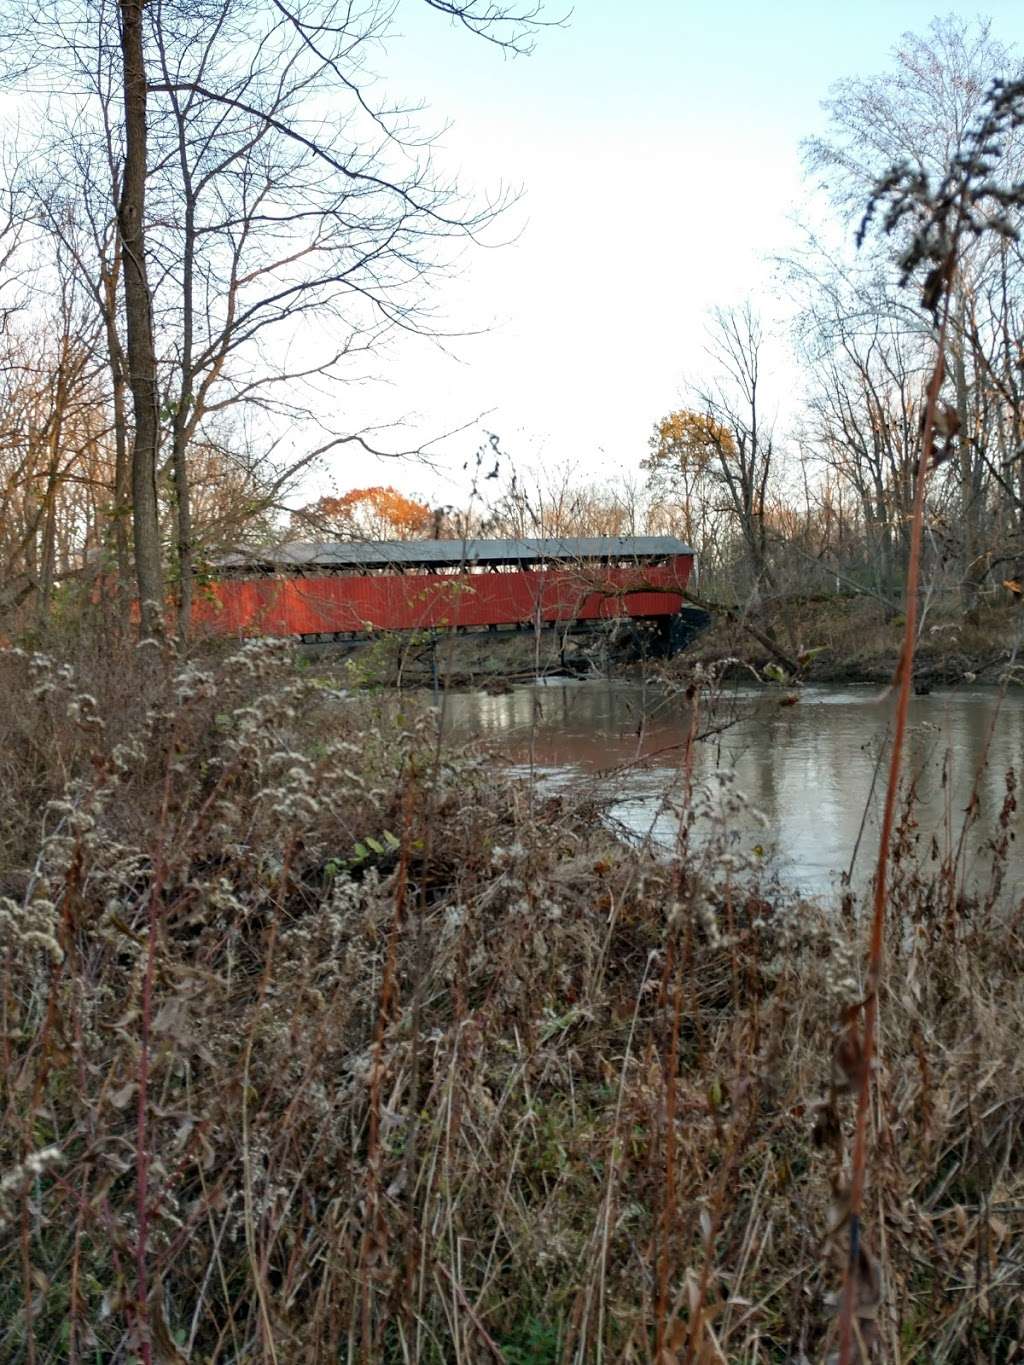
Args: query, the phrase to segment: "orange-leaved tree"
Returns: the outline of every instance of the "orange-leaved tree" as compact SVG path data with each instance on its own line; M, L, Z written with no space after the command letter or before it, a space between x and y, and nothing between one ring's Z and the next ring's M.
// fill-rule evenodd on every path
M731 431L709 414L681 408L671 412L656 423L649 439L650 454L640 467L648 472L650 491L675 507L675 516L680 518L682 535L700 551L705 568L721 549L719 530L720 496L717 485L721 463L731 461L735 455L735 441Z
M766 341L762 323L749 304L733 308L713 310L708 328L707 355L714 368L710 381L692 388L693 408L672 414L656 427L649 466L654 477L672 472L677 489L689 500L710 495L741 537L751 588L763 581L772 583L765 518L775 461L773 425L765 420L762 362Z
M651 455L642 466L652 471L667 472L680 479L696 479L708 473L714 462L722 458L730 459L735 456L736 446L732 431L709 414L684 409L672 412L658 422L650 439Z
M351 490L337 497L325 496L297 513L295 519L304 529L348 539L382 540L423 538L432 534L435 519L432 510L425 504L404 496L391 486L373 486Z

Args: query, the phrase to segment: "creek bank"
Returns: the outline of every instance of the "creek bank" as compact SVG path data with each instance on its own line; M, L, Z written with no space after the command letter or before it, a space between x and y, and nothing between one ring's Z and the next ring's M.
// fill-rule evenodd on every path
M743 620L716 615L713 625L671 664L672 672L682 677L697 664L720 669L724 676L749 679L752 671L771 678L783 657L801 661L798 681L826 684L886 684L893 678L899 657L904 621L902 614L887 613L879 601L858 597L835 597L823 599L790 599L760 608L754 622L757 632L777 644L777 655L752 633ZM1009 666L1020 663L1019 647L1024 626L1024 610L1015 604L983 606L974 621L950 604L925 611L915 655L915 686L923 690L933 687L998 682Z
M630 667L652 661L664 662L668 649L679 648L687 636L693 637L705 623L707 614L693 608L675 627L672 638L667 638L654 621L617 620L604 623L580 623L537 631L531 627L472 631L444 634L421 632L381 634L368 639L303 645L300 653L310 661L342 668L348 686L430 688L435 682L446 687L494 689L542 677L583 677L625 673Z
M425 632L392 633L353 641L302 645L300 654L320 667L342 670L346 686L431 688L435 683L449 688L494 690L542 677L635 676L637 670L653 668L683 680L698 664L734 679L839 684L885 685L894 676L902 640L903 618L869 597L794 598L761 606L749 618L719 612L703 630L696 616L690 623L690 642L670 658L664 658L664 643L651 623L632 621L542 630L506 628L436 635ZM1024 610L1013 604L983 607L973 622L950 605L925 611L915 658L915 685L921 688L996 683L1015 660L1024 624ZM800 661L795 671L788 661Z

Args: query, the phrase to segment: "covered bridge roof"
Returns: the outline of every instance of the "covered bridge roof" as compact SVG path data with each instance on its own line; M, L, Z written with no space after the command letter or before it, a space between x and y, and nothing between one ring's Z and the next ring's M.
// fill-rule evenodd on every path
M255 572L416 567L452 567L482 565L528 565L540 562L563 561L651 560L668 557L692 555L693 551L683 542L672 536L604 537L518 539L427 540L364 542L289 542L252 551L245 550L220 558L215 566L223 570Z

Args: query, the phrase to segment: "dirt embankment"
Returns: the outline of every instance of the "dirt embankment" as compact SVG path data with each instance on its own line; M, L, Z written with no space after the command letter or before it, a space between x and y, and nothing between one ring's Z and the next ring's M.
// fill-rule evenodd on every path
M602 627L510 629L434 635L406 633L386 634L360 642L304 646L303 652L319 663L341 664L349 685L430 687L436 681L444 686L472 687L500 687L541 676L586 676L596 672L624 669L654 652L657 642L653 631L644 630L640 623L612 622Z
M887 614L881 602L861 597L836 597L825 599L800 599L764 608L748 620L719 614L712 625L674 663L684 669L693 663L719 664L734 672L780 668L788 674L787 661L797 662L802 680L823 683L883 683L895 672L905 623L902 614ZM951 605L925 609L915 659L915 680L919 686L996 682L1012 661L1021 661L1015 653L1024 631L1024 608L1012 604L982 607L974 620Z
M433 686L499 688L541 676L629 673L657 659L662 646L655 631L635 622L610 622L602 626L483 631L443 635L398 632L348 644L304 645L304 652L321 664L342 666L348 686ZM884 683L894 675L905 619L866 597L831 597L770 603L746 614L719 610L687 647L661 666L682 677L697 663L720 666L727 675L824 683ZM1013 660L1024 629L1024 609L1012 603L983 607L973 621L951 604L925 610L915 661L915 680L918 687L997 682Z

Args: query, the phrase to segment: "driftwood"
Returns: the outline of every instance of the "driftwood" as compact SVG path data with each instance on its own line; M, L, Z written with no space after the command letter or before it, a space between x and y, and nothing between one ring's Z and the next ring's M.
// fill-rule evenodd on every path
M796 675L801 671L799 663L778 646L769 636L751 623L747 617L746 609L740 607L708 602L688 590L684 595L685 599L713 616L718 615L723 616L729 621L738 625L750 635L792 674Z

